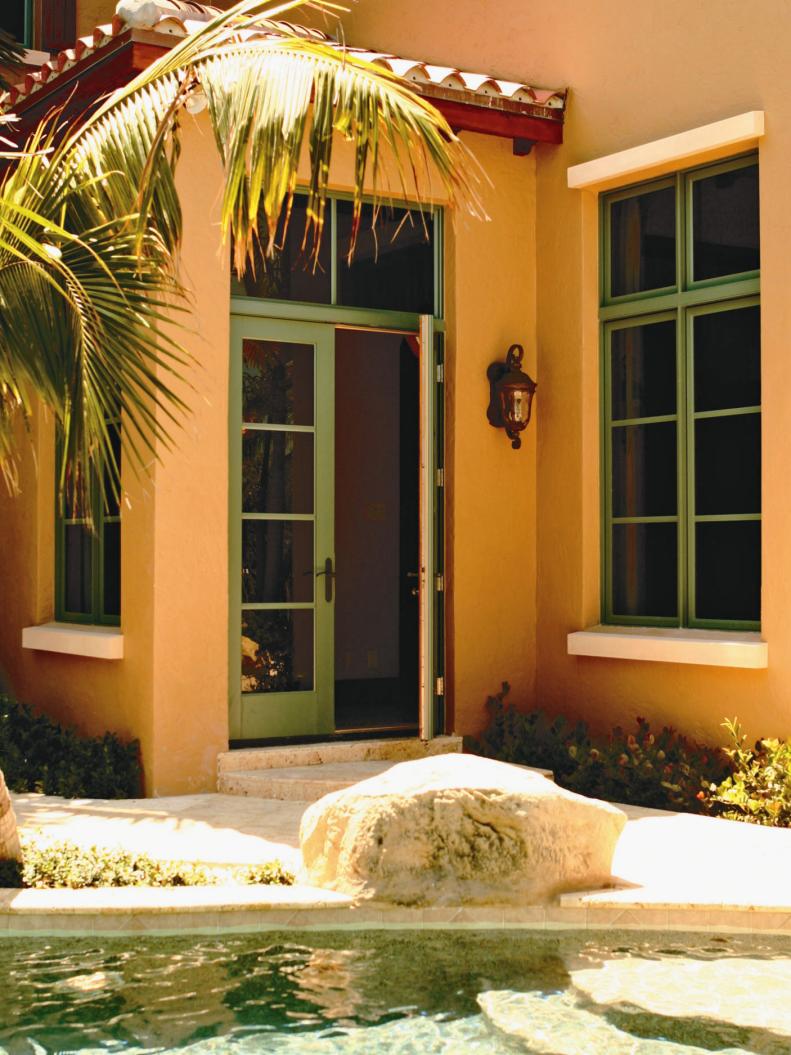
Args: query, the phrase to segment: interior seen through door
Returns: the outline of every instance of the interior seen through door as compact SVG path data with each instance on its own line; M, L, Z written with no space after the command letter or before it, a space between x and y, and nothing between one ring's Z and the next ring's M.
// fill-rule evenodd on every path
M336 332L335 471L335 721L337 729L417 727L419 682L419 610L418 587L419 549L419 361L417 339L389 333L342 330Z

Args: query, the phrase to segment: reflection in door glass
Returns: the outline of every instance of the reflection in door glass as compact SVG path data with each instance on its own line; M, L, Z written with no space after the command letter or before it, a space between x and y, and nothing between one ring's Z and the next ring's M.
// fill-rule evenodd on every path
M242 503L243 513L313 514L314 442L313 434L263 430L243 430Z
M314 349L312 345L247 339L242 342L243 358L243 421L249 423L263 423L311 426L314 422Z
M277 520L269 521L251 520L242 523L242 599L244 603L312 602L314 577L313 526L312 521L293 521Z
M241 687L243 693L263 693L312 690L314 661L313 611L308 609L270 611L242 610L241 663Z

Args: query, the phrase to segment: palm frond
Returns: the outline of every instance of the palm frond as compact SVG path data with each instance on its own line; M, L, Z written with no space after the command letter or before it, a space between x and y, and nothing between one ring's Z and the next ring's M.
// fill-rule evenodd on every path
M137 214L105 216L97 182L85 172L73 171L67 183L49 161L55 130L54 120L33 137L24 156L10 169L0 187L0 466L11 483L15 478L19 418L28 416L35 394L50 407L64 434L63 459L59 473L61 494L65 485L67 464L72 466L79 491L89 490L91 478L99 479L117 492L119 485L108 420L123 412L127 449L136 450L138 465L150 460L157 442L169 443L169 430L162 421L185 407L171 383L186 367L187 357L161 327L185 299L166 243L153 226L144 231L141 254Z
M354 149L354 210L350 255L354 247L366 185L375 196L400 190L420 199L437 179L448 198L480 213L475 188L477 173L465 150L441 114L396 75L334 45L298 35L275 21L298 7L334 8L323 0L286 0L280 3L244 0L189 36L113 96L64 146L63 157L91 171L124 170L128 176L127 191L135 191L134 207L146 222L153 222L173 249L180 234L180 214L174 176L181 110L204 94L225 174L222 214L223 234L232 234L240 272L259 237L259 216L263 216L266 243L270 254L282 215L288 216L304 143L309 146L308 227L306 234L317 254L322 229L333 147L338 132ZM132 202L117 197L124 187L116 181L108 191L107 210L131 211ZM398 187L382 186L388 170Z

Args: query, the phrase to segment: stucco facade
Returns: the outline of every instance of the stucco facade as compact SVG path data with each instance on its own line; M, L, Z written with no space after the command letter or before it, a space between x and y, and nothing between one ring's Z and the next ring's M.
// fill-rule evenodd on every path
M571 88L562 146L539 144L526 156L516 156L508 138L462 133L490 180L481 188L488 222L459 213L448 217L445 241L446 405L446 687L448 733L476 734L486 722L485 697L508 679L514 702L586 719L599 730L641 715L710 742L722 739L721 719L738 714L750 735L791 736L791 542L788 537L791 392L787 188L791 143L791 105L785 58L791 45L791 14L778 0L756 11L730 0L653 3L560 0L549 15L512 1L492 8L467 0L426 4L364 0L343 20L350 41L519 81ZM569 189L569 167L744 113L764 111L766 134L729 151L758 148L760 174L762 345L762 575L761 636L768 644L768 665L761 669L568 655L567 634L598 624L601 616L599 302L598 189ZM94 734L107 728L141 738L148 791L157 795L212 787L215 757L228 743L228 602L228 354L231 310L228 253L220 244L217 214L221 175L208 129L190 121L179 176L185 210L184 278L195 298L195 332L181 337L199 364L185 397L192 410L173 452L165 452L146 480L125 474L122 567L124 658L115 662L21 649L21 628L53 618L52 427L43 414L33 423L37 460L25 458L21 498L0 497L3 612L0 622L0 658L7 683L18 696ZM518 453L486 422L487 366L517 340L527 348L526 368L539 382L533 419ZM80 29L109 15L95 3L80 5ZM347 159L340 155L333 174L334 189L348 189ZM706 147L684 162L684 167L730 153ZM661 166L623 178L626 185L661 170Z

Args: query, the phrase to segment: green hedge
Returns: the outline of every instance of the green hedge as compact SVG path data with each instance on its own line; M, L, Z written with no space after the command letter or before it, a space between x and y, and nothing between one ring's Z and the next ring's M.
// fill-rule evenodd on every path
M184 862L157 861L145 854L120 849L84 848L69 842L36 843L24 842L22 862L0 862L0 887L48 889L63 888L78 889L102 887L139 887L214 886L224 883L251 885L292 885L295 877L283 868L279 861L231 868L215 868Z
M61 726L45 715L35 715L29 707L0 694L0 767L10 790L17 792L33 791L73 798L123 798L140 796L142 786L139 741L124 742L111 733L95 738L81 736L72 728Z
M633 733L616 726L608 737L594 737L585 722L569 723L564 717L550 718L540 710L522 712L504 702L510 687L504 682L501 692L487 701L491 722L473 748L480 754L504 761L551 769L558 784L581 794L606 800L656 808L679 809L689 812L708 812L710 792L728 778L733 767L726 751L690 741L671 727L665 727L655 733L645 719L637 718Z

